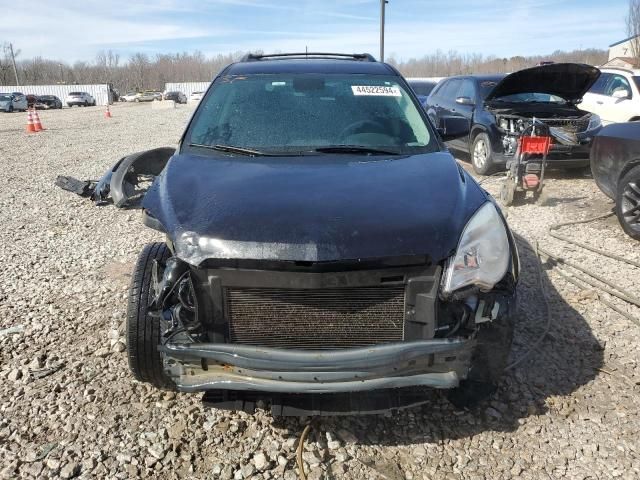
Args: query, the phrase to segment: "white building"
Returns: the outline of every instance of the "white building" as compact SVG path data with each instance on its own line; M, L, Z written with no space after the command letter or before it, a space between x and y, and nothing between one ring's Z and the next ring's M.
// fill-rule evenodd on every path
M635 37L630 37L615 43L609 46L609 61L610 61L616 58L630 58L638 55L636 54L640 54L640 36L633 36Z

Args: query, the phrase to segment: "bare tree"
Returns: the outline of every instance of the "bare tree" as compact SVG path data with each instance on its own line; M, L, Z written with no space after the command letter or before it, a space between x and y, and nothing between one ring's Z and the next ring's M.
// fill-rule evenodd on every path
M632 56L638 61L640 58L640 0L629 0L629 11L626 19L627 33L628 37L630 37L630 43Z

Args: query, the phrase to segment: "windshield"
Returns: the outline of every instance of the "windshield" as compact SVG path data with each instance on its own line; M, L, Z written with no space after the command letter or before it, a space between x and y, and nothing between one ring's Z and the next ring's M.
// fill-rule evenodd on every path
M633 79L635 84L638 89L640 89L640 76L634 76Z
M201 104L185 137L185 143L208 146L221 145L239 147L271 153L284 152L306 152L328 147L345 146L384 150L394 153L414 153L437 150L438 146L415 104L394 76L354 75L271 74L219 78Z
M543 93L520 93L518 94L508 95L499 97L495 99L497 101L515 103L566 103L566 101L560 97L554 95Z
M10 101L12 96L4 94L0 94L0 101Z

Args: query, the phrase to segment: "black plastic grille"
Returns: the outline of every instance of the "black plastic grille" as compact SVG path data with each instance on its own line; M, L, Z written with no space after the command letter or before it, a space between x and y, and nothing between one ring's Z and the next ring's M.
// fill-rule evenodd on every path
M566 129L569 132L576 133L580 133L586 131L590 122L590 116L585 116L575 119L543 119L543 122L547 125L551 127L558 127Z
M370 287L319 289L227 288L225 293L227 317L229 321L229 336L232 343L270 347L298 349L335 349L360 347L403 340L404 317L404 286L390 287Z

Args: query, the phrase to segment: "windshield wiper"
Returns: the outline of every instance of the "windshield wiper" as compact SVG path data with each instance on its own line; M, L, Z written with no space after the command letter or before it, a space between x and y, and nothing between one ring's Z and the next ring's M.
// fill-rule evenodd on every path
M192 147L204 148L219 151L230 153L233 153L250 156L278 156L278 155L247 148L228 145L224 145L220 144L211 145L191 143L189 146Z
M315 149L316 152L327 153L346 153L365 154L388 155L399 155L400 153L396 151L392 151L381 149L361 146L355 145L336 145L334 146L320 147Z

